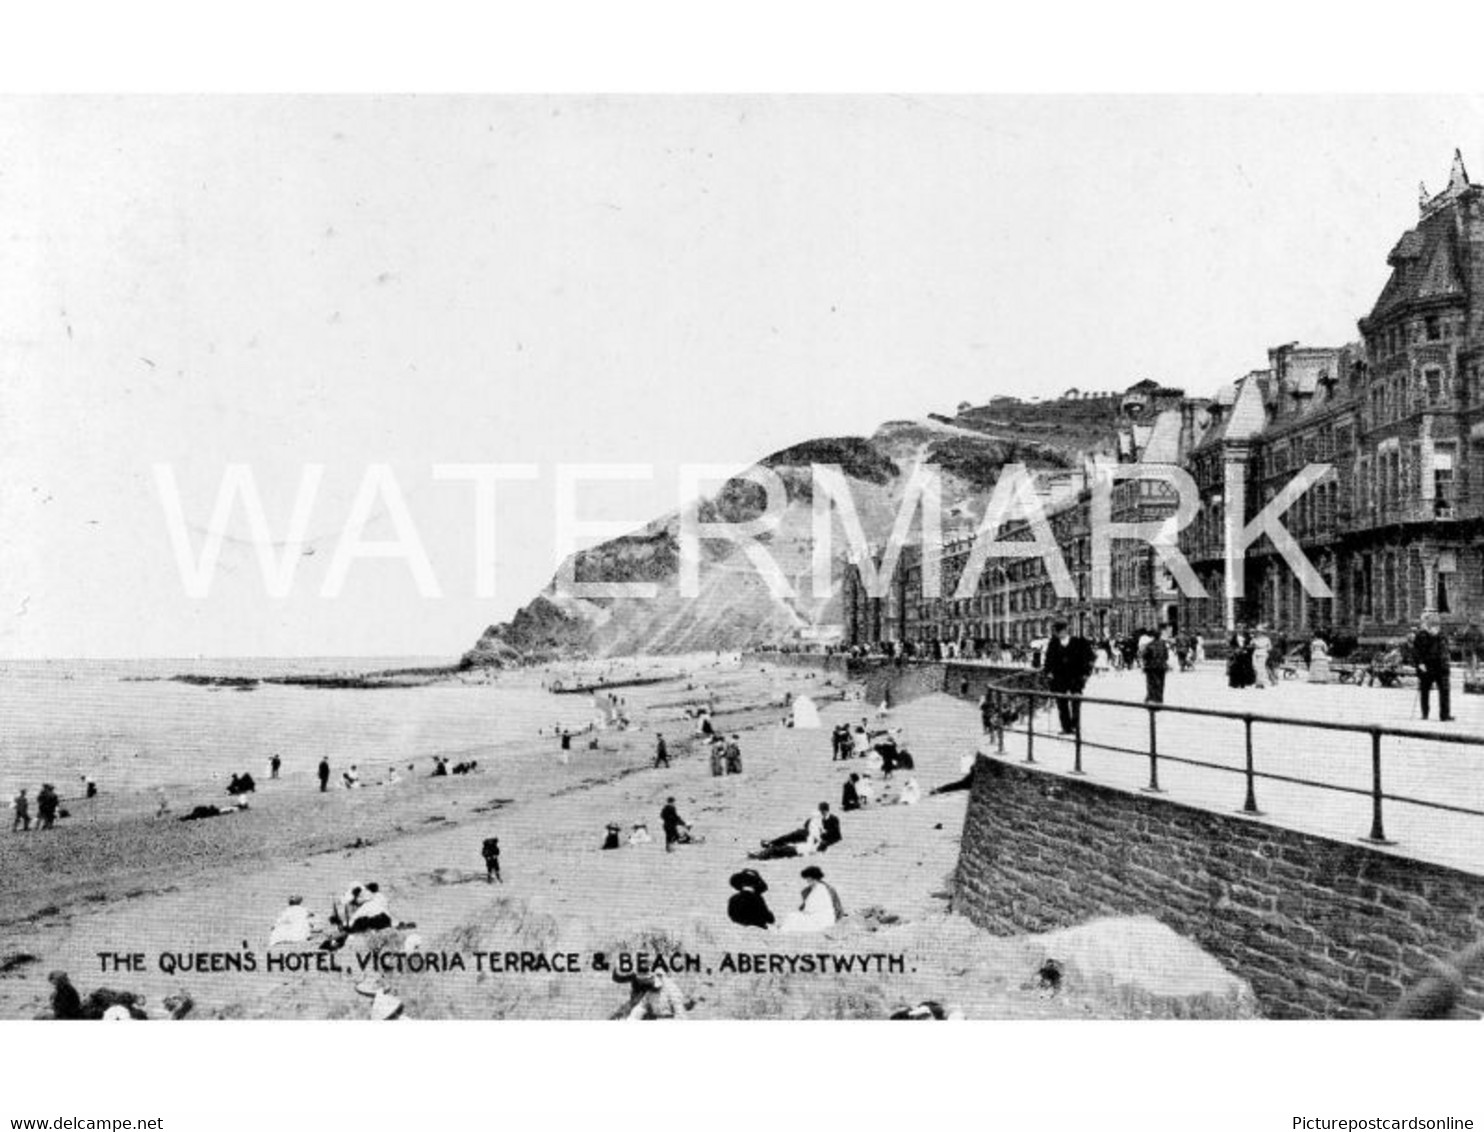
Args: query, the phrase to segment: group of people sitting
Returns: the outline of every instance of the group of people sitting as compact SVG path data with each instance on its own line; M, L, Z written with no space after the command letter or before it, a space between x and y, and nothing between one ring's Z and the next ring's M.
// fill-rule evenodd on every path
M256 785L251 773L245 772L240 774L233 773L226 788L228 795L235 796L256 792Z
M836 724L831 733L832 762L867 757L874 753L880 758L882 774L889 776L899 769L914 770L915 762L911 754L900 741L901 731L880 730L873 732L868 729L866 720L852 728L846 723Z
M129 991L118 991L107 988L97 988L84 999L64 971L52 971L48 977L53 989L50 997L49 1012L40 1016L44 1020L148 1020L153 1017L177 1020L185 1018L194 1008L194 1000L184 992L169 996L163 1002L164 1014L151 1015L145 996Z
M749 854L750 859L763 860L812 854L826 851L843 839L839 817L831 812L829 802L820 802L816 813L809 815L802 827L775 838L762 840L760 849Z
M841 810L848 812L862 809L876 797L875 789L870 772L852 772L842 786ZM879 804L918 804L923 794L915 777L909 777L894 794L884 791Z
M604 842L601 847L604 850L614 850L626 847L635 847L652 843L654 839L648 830L646 821L638 821L633 824L627 838L623 837L621 824L617 822L607 823Z
M734 892L728 902L728 918L740 926L769 930L777 923L777 929L786 932L808 932L825 930L844 918L845 911L838 893L824 878L824 871L814 864L801 870L800 876L806 881L798 908L788 914L780 925L764 898L769 886L762 876L752 869L744 869L732 875L730 882Z
M351 935L393 928L411 929L417 925L410 923L394 923L387 899L376 882L368 882L363 885L353 885L341 899L331 901L331 913L324 923L304 903L301 895L292 895L277 917L269 936L268 947L311 943L318 940L320 950L339 950Z

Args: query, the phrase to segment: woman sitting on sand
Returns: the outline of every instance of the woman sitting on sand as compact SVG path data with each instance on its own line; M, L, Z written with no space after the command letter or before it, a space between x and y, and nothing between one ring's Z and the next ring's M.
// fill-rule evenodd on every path
M296 895L289 897L287 906L279 914L271 932L268 945L270 948L282 944L307 942L319 930L313 913L303 906L302 896Z
M755 927L765 930L775 923L775 917L763 897L768 887L765 880L753 869L745 869L731 876L730 883L735 891L728 904L728 916L731 921L742 926Z
M827 930L844 917L845 913L839 896L833 887L825 882L823 871L817 866L810 866L801 871L800 876L808 882L801 893L802 899L798 910L789 914L781 926L782 931L792 933L803 933Z

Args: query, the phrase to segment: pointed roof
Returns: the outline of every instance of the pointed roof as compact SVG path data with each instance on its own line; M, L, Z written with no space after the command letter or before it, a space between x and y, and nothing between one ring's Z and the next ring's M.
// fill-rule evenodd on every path
M1387 317L1413 302L1461 297L1467 294L1461 260L1455 216L1458 201L1467 195L1479 192L1480 186L1471 184L1460 151L1455 151L1447 188L1430 198L1424 192L1421 204L1421 218L1416 226L1404 232L1387 258L1392 272L1366 321L1374 321Z
M1235 403L1226 426L1224 439L1241 440L1250 439L1260 434L1267 422L1264 398L1263 370L1250 373L1240 382Z
M1141 463L1164 464L1179 464L1181 455L1180 446L1182 423L1182 415L1179 409L1167 409L1158 414L1139 455Z
M1456 149L1450 172L1448 189L1456 192L1469 187L1469 182L1460 149Z

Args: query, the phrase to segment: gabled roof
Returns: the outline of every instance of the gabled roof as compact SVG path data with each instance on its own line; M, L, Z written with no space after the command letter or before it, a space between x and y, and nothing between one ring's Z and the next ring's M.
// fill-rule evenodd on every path
M1180 445L1182 421L1180 409L1167 409L1157 416L1139 455L1140 462L1156 464L1179 464L1181 456Z
M1264 401L1265 371L1254 371L1243 378L1239 384L1236 400L1226 424L1223 438L1229 440L1243 440L1250 439L1260 434L1268 421Z

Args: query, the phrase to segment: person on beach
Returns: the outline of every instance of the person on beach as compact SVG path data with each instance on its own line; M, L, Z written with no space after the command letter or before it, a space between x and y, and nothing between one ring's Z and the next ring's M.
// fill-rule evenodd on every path
M618 850L623 846L620 839L621 827L618 822L609 822L605 828L605 837L600 850Z
M825 881L823 871L817 866L811 865L802 870L800 876L807 882L801 894L802 899L798 910L789 914L781 926L782 931L792 933L816 932L828 929L846 916L837 891Z
M721 777L726 773L725 760L725 747L719 736L712 735L709 747L709 756L710 770L712 777Z
M353 890L357 895L356 902L349 907L348 918L342 913L342 921L348 934L356 934L368 931L388 929L393 926L386 897L380 891L378 882L368 882L364 887Z
M82 775L81 779L84 785L84 795L86 799L91 799L96 798L98 791L97 782L89 775Z
M858 810L861 806L858 785L861 776L857 773L852 773L847 781L842 785L841 811L848 812Z
M657 732L654 763L655 768L664 767L668 768L670 765L670 758L664 735Z
M347 771L343 772L343 784L346 789L354 789L359 787L360 781L357 764L353 764L351 768Z
M303 896L293 895L288 898L288 904L279 914L271 931L268 944L269 948L283 944L306 943L319 930L313 913L303 905Z
M664 830L666 852L672 852L675 844L680 843L684 840L689 840L689 827L681 818L676 807L674 797L669 797L666 804L661 811L661 823Z
M327 791L331 770L327 755L320 760L317 771L319 783L319 788L322 793Z
M52 1020L84 1020L81 997L65 972L54 971L49 974L48 979L53 988L50 999L51 1015Z
M765 901L764 896L768 889L766 882L754 869L744 869L732 875L729 882L735 891L728 903L728 919L739 925L766 930L776 922L776 917Z
M916 778L909 778L902 788L897 800L897 804L912 805L917 804L921 799L921 790Z
M274 753L269 760L270 772L270 779L277 780L280 776L282 760L278 753Z
M793 857L823 852L843 838L838 817L830 813L828 802L820 802L817 813L810 816L802 827L775 838L762 840L760 849L749 854L749 859L762 860Z
M485 838L482 844L482 856L486 867L487 883L503 882L500 870L500 857L499 840L495 837ZM616 831L616 827L609 828Z
M22 788L13 800L13 807L14 813L12 825L12 832L19 830L24 832L30 830L31 823L30 812L30 803L26 789Z
M725 757L726 771L727 775L741 774L743 770L742 763L742 756L740 748L740 738L739 734L733 734L725 746Z
M629 1002L614 1018L629 1021L660 1020L683 1020L686 1007L684 997L662 971L655 971L647 975L614 976L616 980L631 982L631 997Z
M647 823L641 821L634 824L627 840L627 846L634 847L653 843L653 838L647 828Z
M53 828L60 804L60 798L50 783L44 783L37 796L37 806L40 830L49 830Z

